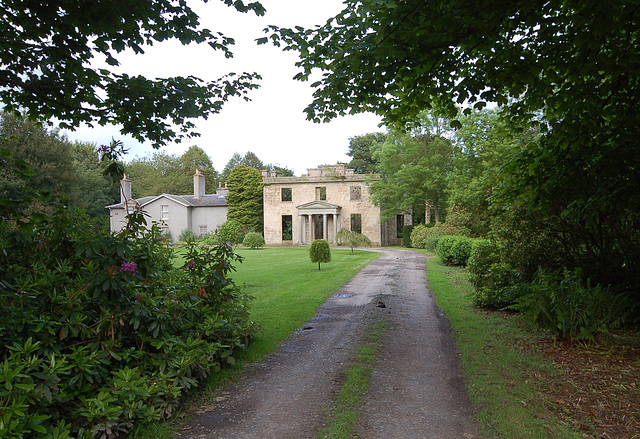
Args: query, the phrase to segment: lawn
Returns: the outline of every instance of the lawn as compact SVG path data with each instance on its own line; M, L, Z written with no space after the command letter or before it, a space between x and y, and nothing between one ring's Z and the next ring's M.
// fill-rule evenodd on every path
M250 361L257 361L276 349L280 343L314 315L318 306L339 289L369 262L378 257L378 253L356 250L353 255L349 249L332 249L332 259L330 263L322 264L322 269L318 270L317 265L310 262L308 248L269 248L257 250L239 249L238 254L245 258L232 276L237 285L244 286L248 294L254 297L250 305L252 319L260 326L260 332L246 353L246 358Z

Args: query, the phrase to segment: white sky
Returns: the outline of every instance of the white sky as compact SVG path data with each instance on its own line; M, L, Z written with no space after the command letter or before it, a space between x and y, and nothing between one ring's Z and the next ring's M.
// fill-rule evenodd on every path
M200 16L202 26L234 38L237 43L231 47L235 58L225 59L221 51L214 51L207 44L186 46L171 41L148 48L145 54L136 56L131 53L123 53L118 57L123 71L129 74L141 74L150 78L193 75L204 80L214 80L229 72L258 72L262 77L260 89L250 91L250 103L237 98L225 104L221 113L196 121L197 129L201 136L162 149L171 154L181 154L193 144L205 150L212 160L216 170L220 172L235 151L243 155L251 150L265 163L279 164L294 170L296 175L306 172L307 168L351 160L346 154L350 137L384 130L378 126L380 117L370 114L343 117L326 124L315 124L306 120L303 110L313 99L309 81L304 83L291 79L299 70L294 66L298 56L293 52L285 52L268 44L257 46L254 40L264 36L262 30L270 24L286 27L298 25L309 27L323 23L342 9L342 0L260 0L267 11L263 17L256 17L253 12L242 14L216 0L211 0L207 3L191 0L190 4ZM69 139L108 144L112 138L123 140L129 151L126 161L135 156L145 156L154 151L149 143L142 144L119 133L119 128L114 126L83 127L68 133Z

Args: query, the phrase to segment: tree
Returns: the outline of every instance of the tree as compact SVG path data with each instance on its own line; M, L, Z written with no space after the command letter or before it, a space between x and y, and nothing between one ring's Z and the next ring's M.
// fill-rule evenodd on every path
M321 239L316 239L311 243L309 251L310 257L312 263L318 263L318 270L321 270L321 263L327 263L331 261L331 254L330 247L328 241Z
M155 152L150 156L132 159L127 165L127 170L133 182L133 191L136 197L159 195L163 193L176 194L193 194L193 175L196 169L202 170L207 178L207 186L210 188L209 192L213 192L217 182L217 174L208 155L200 147L192 146L180 156L168 154L164 152Z
M453 137L457 152L454 156L452 169L447 177L446 190L449 210L468 215L469 221L464 226L468 227L474 235L487 235L492 219L502 214L502 210L497 205L490 209L490 199L494 193L494 188L498 186L501 171L513 155L538 139L540 131L532 128L519 133L512 133L501 118L496 110L483 109L460 118L461 128L456 131Z
M377 132L379 133L370 133L353 137L349 139L349 150L346 154L353 158L348 165L349 168L353 168L357 174L362 174L373 173L377 172L377 168L378 162L373 158L372 149L374 145L385 142L386 134Z
M504 2L471 2L464 0L408 1L346 0L344 10L326 24L313 29L272 29L271 40L301 54L299 79L306 80L316 68L324 74L315 84L314 100L306 109L309 120L329 120L342 114L371 111L382 115L387 125L401 125L426 108L437 108L444 116L457 117L457 104L465 104L466 113L495 101L513 131L533 126L541 129L541 140L525 146L506 164L492 201L529 218L524 223L539 219L554 226L550 237L565 252L558 268L582 267L584 276L604 285L616 285L623 291L640 292L640 274L632 268L640 263L640 233L635 225L640 221L640 181L637 177L640 150L640 84L636 60L640 58L640 17L636 1L622 0L612 5L594 0L580 2L555 0L539 3L522 1ZM454 119L452 125L460 128L461 122Z
M236 152L232 156L225 167L222 174L222 180L227 181L230 175L234 168L241 165L255 169L259 171L265 169L265 165L253 152L249 151L243 156Z
M337 235L337 239L351 248L353 255L354 251L354 248L367 246L371 246L371 240L366 236L356 232L345 229L340 229Z
M411 210L416 211L426 208L433 211L436 223L441 220L441 214L446 206L446 188L447 176L451 170L453 157L455 148L451 141L444 136L443 122L432 118L423 114L421 123L410 132L395 130L389 132L384 143L373 145L373 157L378 163L378 169L381 179L371 181L370 189L374 203L380 206L383 219L389 219L398 212ZM426 221L429 223L431 215L429 211Z
M118 184L114 184L111 179L104 175L107 165L105 162L100 159L100 148L91 143L81 142L75 142L72 146L73 162L73 166L76 177L76 190L71 192L75 193L74 201L73 205L86 211L90 217L108 216L109 213L105 206L116 203L120 201L120 188Z
M5 111L16 112L26 109L31 117L43 120L57 118L63 128L73 128L82 124L122 124L122 133L131 135L141 141L147 139L156 147L194 135L191 119L217 113L229 98L237 96L247 99L247 91L257 87L254 81L260 77L256 73L230 74L209 83L193 76L151 79L114 72L111 68L119 66L118 54L127 49L144 54L144 46L174 38L183 44L206 43L213 49L222 51L227 58L232 56L230 49L233 39L200 27L199 17L185 2L121 0L107 0L99 2L84 2L20 0L5 0L2 5L0 20L0 63L3 73L0 79L0 94ZM251 11L262 16L265 10L258 2L222 0L241 12ZM109 67L99 67L97 60L104 59Z
M239 222L246 231L263 231L263 200L262 175L260 171L243 165L239 165L232 170L229 176L228 183L229 192L227 196L228 210L227 219Z

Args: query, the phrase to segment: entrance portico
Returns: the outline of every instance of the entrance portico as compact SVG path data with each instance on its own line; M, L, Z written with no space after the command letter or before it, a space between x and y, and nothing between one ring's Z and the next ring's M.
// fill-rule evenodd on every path
M335 245L337 241L336 237L340 227L340 213L341 207L337 205L322 201L315 201L297 206L298 215L300 223L300 243L304 245L309 243L315 239L324 239Z

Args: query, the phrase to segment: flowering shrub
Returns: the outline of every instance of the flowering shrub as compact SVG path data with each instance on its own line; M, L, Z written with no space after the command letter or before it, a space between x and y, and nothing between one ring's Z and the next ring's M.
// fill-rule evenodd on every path
M196 386L206 376L234 363L236 351L246 347L254 332L246 307L247 299L228 277L240 259L227 245L206 249L189 247L184 267L174 269L171 250L162 242L160 229L154 225L147 229L145 217L139 213L129 214L129 225L119 235L111 235L104 225L91 220L81 212L73 212L61 207L50 207L47 215L36 213L26 216L8 210L0 224L0 304L3 314L0 325L0 436L8 438L120 437L131 429L134 424L170 417L184 393ZM112 169L118 175L118 165Z

